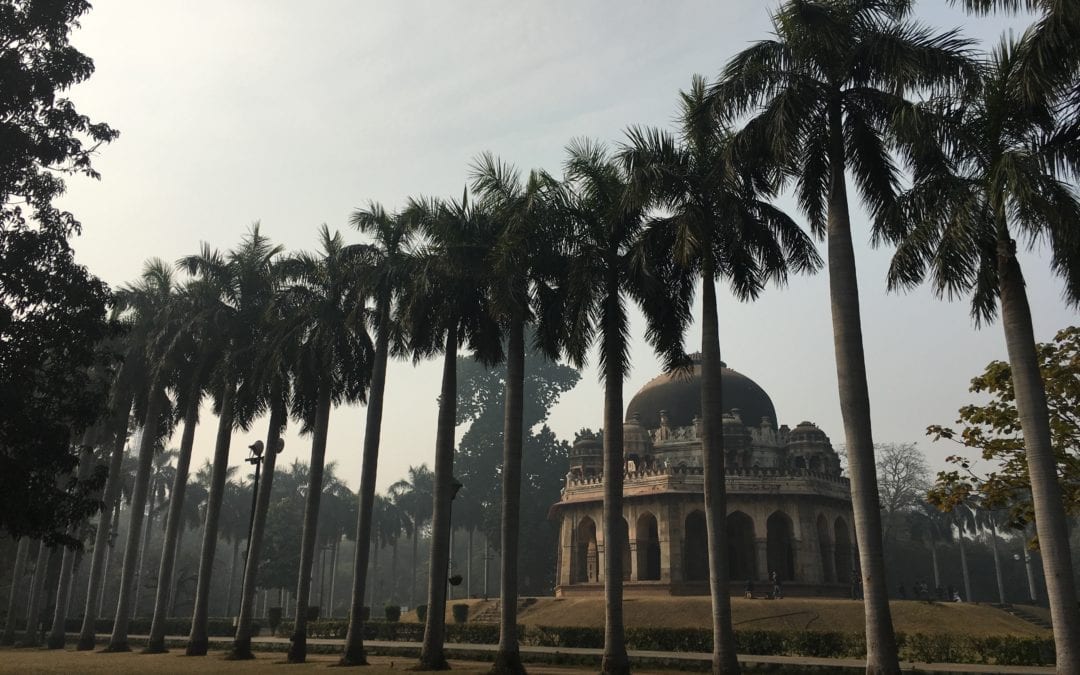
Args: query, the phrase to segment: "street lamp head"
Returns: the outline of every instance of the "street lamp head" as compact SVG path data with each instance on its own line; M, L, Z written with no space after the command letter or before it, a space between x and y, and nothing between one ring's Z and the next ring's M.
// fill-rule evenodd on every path
M253 457L261 457L264 451L264 445L261 440L257 440L249 446L249 448Z

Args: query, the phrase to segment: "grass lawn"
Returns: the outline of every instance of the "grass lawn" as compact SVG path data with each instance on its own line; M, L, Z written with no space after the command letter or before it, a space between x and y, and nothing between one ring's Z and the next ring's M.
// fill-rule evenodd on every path
M791 598L773 601L732 598L734 625L737 629L861 632L865 631L864 608L861 601L818 598ZM894 626L898 632L930 634L964 634L974 636L1049 636L1049 632L988 605L965 603L929 603L911 600L891 602ZM624 614L627 627L711 627L711 612L709 597L631 597L624 598ZM604 603L601 597L576 598L542 598L519 613L519 622L527 626L604 626ZM458 602L470 603L470 617L474 617L495 601L470 600L448 602L447 621L452 621L449 606ZM402 620L415 620L415 612L410 612Z
M288 664L281 653L257 653L257 659L248 661L225 661L222 652L211 652L207 657L185 657L180 649L168 654L146 655L137 652L116 654L62 650L0 648L0 672L24 675L84 673L92 675L119 675L129 673L164 675L198 673L226 673L231 674L278 673L285 675L319 672L330 674L352 672L364 675L375 675L408 671L415 663L415 659L400 657L369 657L370 667L349 669L331 668L338 660L338 656L324 655L310 655L306 664ZM579 675L589 669L531 665L528 673L540 675ZM490 664L453 660L451 664L453 673L474 674L487 673Z

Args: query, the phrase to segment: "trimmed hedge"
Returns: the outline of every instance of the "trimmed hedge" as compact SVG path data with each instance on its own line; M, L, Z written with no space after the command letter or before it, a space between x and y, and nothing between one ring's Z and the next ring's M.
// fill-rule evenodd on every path
M933 635L896 633L901 660L918 662L991 664L996 665L1047 665L1055 662L1053 639L1013 637L976 637L960 635ZM865 636L860 633L794 631L744 631L736 631L736 644L738 653L761 655L782 655L833 658L862 658L866 656ZM712 652L712 629L684 628L627 628L626 633L627 648L631 649L682 652ZM524 635L524 643L542 646L603 648L603 629L592 627L537 627L528 629Z
M208 637L233 637L237 633L232 618L210 618L207 625ZM166 636L186 635L190 634L191 618L171 618L166 620L165 631ZM150 618L136 618L129 621L128 635L148 635L152 624ZM113 618L100 618L95 623L95 633L111 633L113 626ZM83 619L69 618L64 626L68 633L80 633ZM252 624L252 636L259 635L263 624L261 620L254 620Z

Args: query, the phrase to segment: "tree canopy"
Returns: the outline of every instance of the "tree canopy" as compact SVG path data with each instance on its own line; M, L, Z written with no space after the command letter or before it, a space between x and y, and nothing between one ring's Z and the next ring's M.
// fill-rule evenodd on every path
M984 404L971 404L960 408L956 428L939 425L931 425L926 432L936 440L944 439L956 442L968 450L963 454L952 455L948 459L956 468L938 473L937 483L930 492L931 501L945 508L978 495L987 509L1010 508L1012 522L1020 527L1032 520L1031 496L1024 442L1016 405L1010 366L1006 361L992 361L980 375L972 379L970 392L990 397ZM1059 476L1068 512L1074 515L1080 513L1080 327L1071 326L1059 331L1052 342L1037 345L1040 369L1046 388L1053 447L1056 455ZM983 473L976 465L978 457L996 467Z
M75 261L67 238L80 230L74 214L56 209L52 202L64 192L64 176L75 174L97 177L90 160L95 148L114 139L118 133L105 124L93 123L60 94L93 74L93 61L69 43L70 32L90 4L84 0L33 2L6 0L0 3L0 299L0 405L5 413L0 423L0 471L6 486L0 498L0 525L14 535L44 536L51 540L61 539L66 526L91 514L99 504L93 497L104 478L97 472L89 482L78 481L74 474L79 454L72 444L100 414L107 394L101 371L108 368L108 355L94 348L110 332L106 319L108 287Z

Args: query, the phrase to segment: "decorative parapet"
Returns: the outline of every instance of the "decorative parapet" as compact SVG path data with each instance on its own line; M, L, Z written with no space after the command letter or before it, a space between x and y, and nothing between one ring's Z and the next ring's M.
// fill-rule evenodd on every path
M850 499L850 482L848 478L824 472L793 468L745 467L727 467L725 471L727 490L734 494L747 493L816 495L846 499ZM702 467L686 466L664 466L624 473L624 495L670 492L682 493L702 491L704 482ZM565 487L562 491L563 501L587 501L602 495L603 474L594 477L574 478L568 474Z

